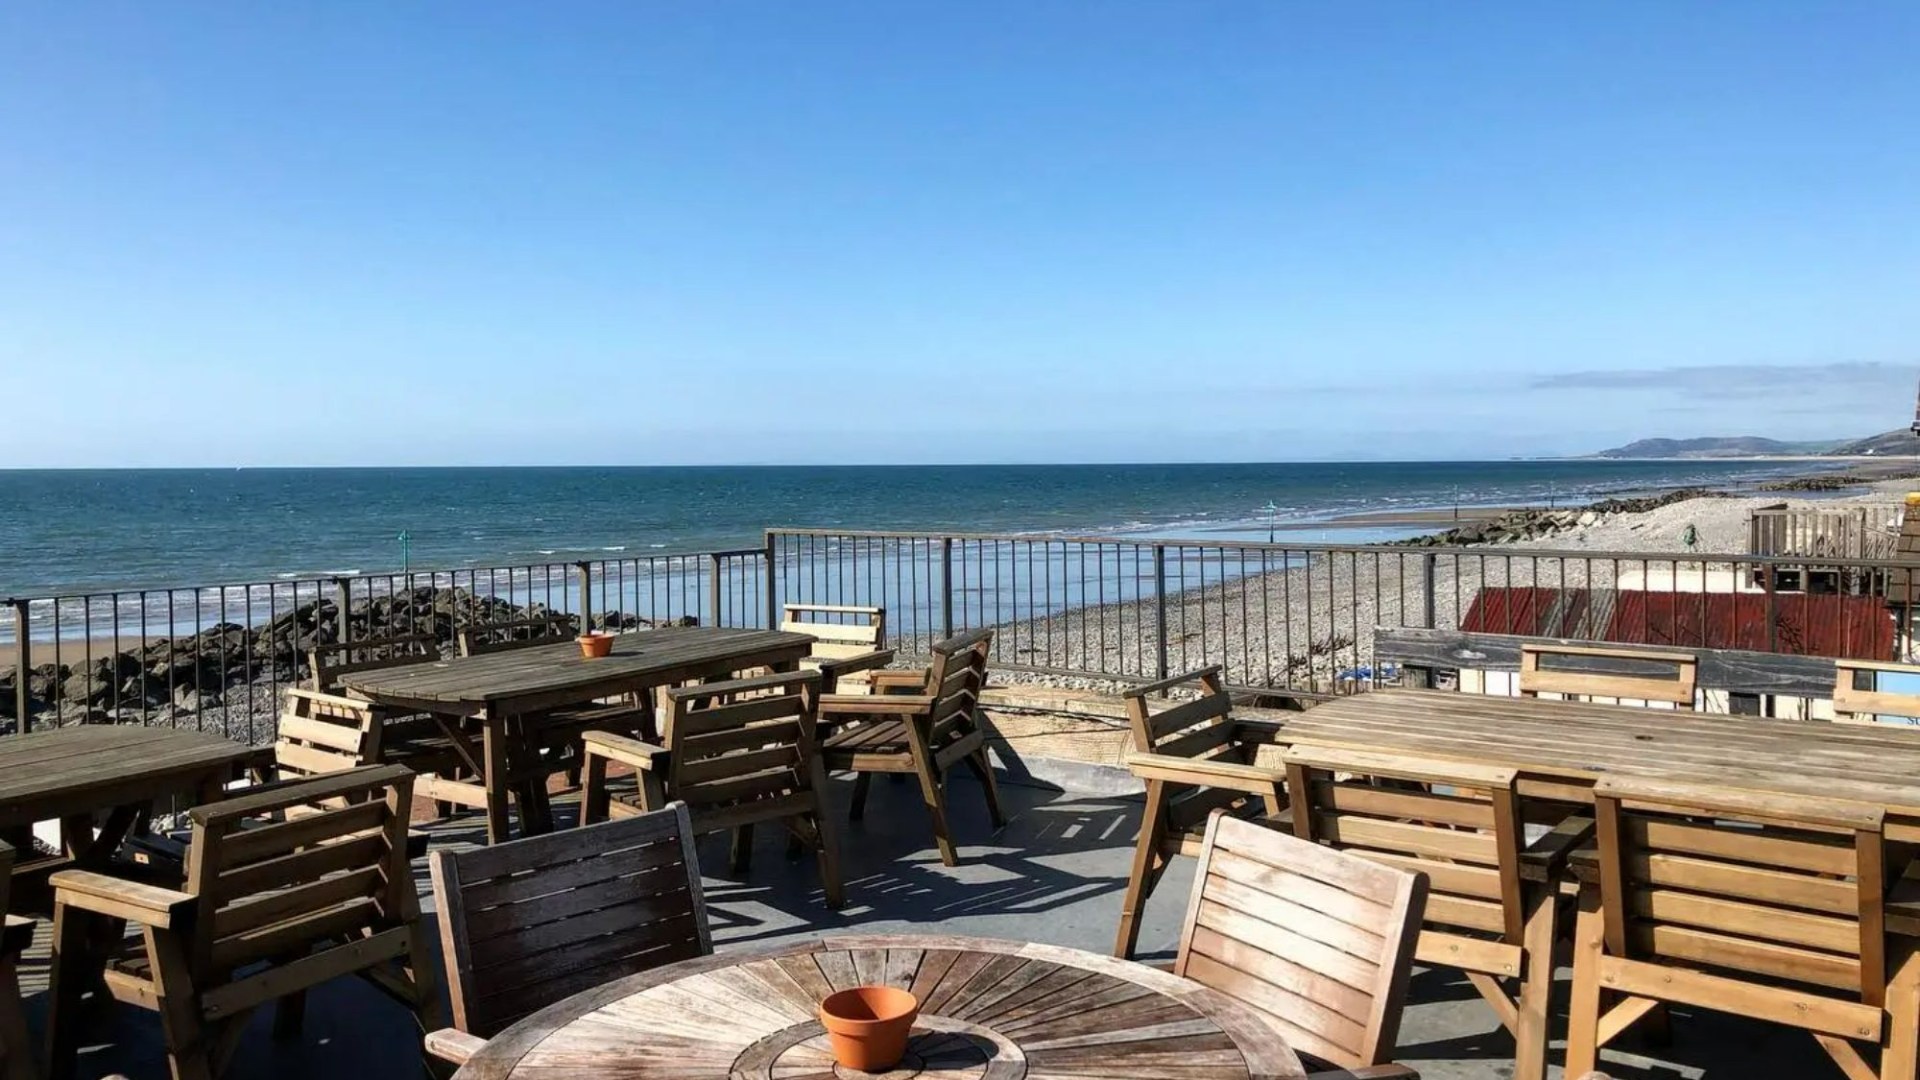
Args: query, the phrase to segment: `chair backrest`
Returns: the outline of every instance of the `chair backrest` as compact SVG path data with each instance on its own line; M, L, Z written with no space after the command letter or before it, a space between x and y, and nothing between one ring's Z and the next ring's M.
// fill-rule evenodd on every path
M817 764L815 730L821 678L818 672L804 671L659 690L662 744L672 753L665 785L667 798L685 803L701 833L818 810L811 774Z
M1428 877L1425 925L1444 932L1489 935L1518 947L1522 940L1525 915L1520 867L1524 836L1513 770L1371 752L1296 746L1284 753L1295 836Z
M661 965L713 952L687 807L675 803L659 811L466 851L435 850L429 862L457 1028L487 1038L520 1018L577 992Z
M1536 696L1543 692L1582 698L1606 698L1669 703L1684 709L1694 709L1698 659L1691 653L1539 643L1522 644L1519 689L1522 696ZM1554 660L1568 661L1572 664L1553 664ZM1580 665L1594 670L1579 670Z
M1211 759L1238 753L1233 740L1232 701L1222 682L1222 669L1216 665L1122 692L1135 750L1189 758ZM1154 714L1148 709L1149 696L1168 689L1196 688L1200 696Z
M1836 679L1832 697L1836 719L1842 722L1857 723L1877 722L1879 717L1892 717L1920 721L1920 665L1840 659L1835 661ZM1904 688L1882 689L1884 681L1895 681L1907 684ZM1890 674L1894 680L1885 680Z
M1883 1003L1886 980L1884 912L1886 881L1882 807L1843 800L1792 797L1646 780L1607 779L1594 787L1598 871L1607 954L1731 976L1849 991L1870 1006Z
M266 785L235 797L192 809L185 890L200 899L192 927L190 964L204 999L206 988L233 980L234 970L265 960L278 964L272 997L374 965L405 951L419 910L406 850L414 774L400 766L368 766L313 779ZM283 962L317 949L314 961L289 968Z
M461 628L457 634L458 655L465 657L500 651L554 644L578 637L580 622L578 616L570 613L551 613L543 615L491 623L476 623Z
M876 651L885 647L885 611L878 607L818 604L788 603L783 605L780 630L808 634L816 639L812 651L813 656L830 659L844 659Z
M439 643L432 633L416 633L354 640L316 645L309 652L310 687L321 692L331 692L337 689L340 677L353 673L435 661L441 658Z
M1173 973L1231 995L1257 1010L1296 1049L1341 1069L1387 1063L1394 1048L1425 897L1425 877L1349 855L1217 811L1209 820Z
M296 688L284 688L273 753L279 780L293 780L337 772L379 762L381 725L371 702Z
M988 663L995 632L987 629L959 635L934 643L931 647L932 660L929 666L927 682L922 692L937 699L927 718L932 737L938 739L953 728L971 722L980 694L986 686Z

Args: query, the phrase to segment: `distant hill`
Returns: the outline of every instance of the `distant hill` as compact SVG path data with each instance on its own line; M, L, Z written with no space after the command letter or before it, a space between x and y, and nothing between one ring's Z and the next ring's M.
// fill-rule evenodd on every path
M1841 444L1827 451L1835 455L1859 455L1920 456L1920 437L1916 437L1910 430L1900 429Z
M1822 454L1836 451L1833 441L1803 442L1790 442L1754 436L1730 437L1706 437L1683 439L1658 438L1637 440L1624 446L1601 451L1594 456L1602 458L1701 458Z

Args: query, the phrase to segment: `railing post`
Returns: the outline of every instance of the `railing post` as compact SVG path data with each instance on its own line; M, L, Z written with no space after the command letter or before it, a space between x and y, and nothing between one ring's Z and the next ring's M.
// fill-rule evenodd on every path
M337 640L341 643L349 642L352 638L350 623L350 581L344 577L336 577L332 579L334 585L337 626Z
M777 629L779 625L777 587L777 538L773 532L769 531L765 533L764 568L764 605L766 620L768 630Z
M942 616L942 638L951 638L954 634L953 608L952 541L951 537L942 537L942 591L943 595Z
M1437 565L1437 555L1428 551L1423 558L1423 627L1429 629L1434 629L1436 620L1435 601Z
M592 632L592 607L591 594L592 576L591 563L583 560L575 563L579 599L579 613L581 633Z
M16 648L15 714L17 735L26 733L31 729L30 706L31 702L30 677L32 663L30 631L29 600L21 599L12 599Z
M1156 628L1156 681L1162 681L1169 677L1166 583L1166 555L1164 545L1156 543L1153 548L1153 559L1156 608L1155 624Z
M719 553L708 553L709 573L707 595L709 615L708 626L722 626L721 608L722 590L721 584L722 562Z

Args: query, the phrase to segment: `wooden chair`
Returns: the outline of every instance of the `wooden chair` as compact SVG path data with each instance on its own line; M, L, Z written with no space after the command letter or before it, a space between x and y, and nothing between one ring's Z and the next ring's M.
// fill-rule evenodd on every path
M72 1077L80 1035L74 1026L79 996L95 978L97 959L88 956L96 919L129 920L142 928L125 952L105 958L104 987L115 999L160 1012L172 1075L178 1080L202 1080L224 1071L252 1012L265 1003L278 1001L275 1033L284 1036L298 1032L306 990L333 979L357 973L410 1006L426 1031L442 1026L438 991L405 849L413 775L398 766L371 766L309 780L267 785L234 798L192 809L189 860L183 889L164 888L92 871L66 870L55 874L54 953L48 1039L53 1077ZM289 809L329 807L338 799L348 805L282 821Z
M1888 716L1920 722L1920 692L1881 689L1881 677L1886 674L1920 680L1920 665L1840 659L1835 661L1836 677L1833 700L1836 721L1844 723L1877 723L1879 717Z
M586 764L581 820L583 825L618 816L661 811L670 800L685 805L696 834L733 830L733 872L745 872L750 859L753 826L771 821L786 826L793 844L815 852L828 906L838 909L843 903L836 835L825 806L825 774L814 736L821 678L816 672L795 672L660 691L661 746L605 732L585 734ZM633 802L611 798L606 767L613 761L636 770L639 794Z
M1614 778L1594 787L1598 850L1575 861L1581 877L1566 1067L1569 1076L1596 1068L1598 1049L1667 1002L1807 1029L1847 1076L1859 1080L1913 1080L1920 1031L1920 959L1910 938L1887 934L1885 897L1891 879L1898 879L1901 847L1884 842L1882 806L1836 799L1800 798L1695 785ZM1878 1066L1870 1064L1860 1045L1878 1048Z
M1148 899L1174 855L1198 855L1212 811L1223 808L1237 816L1278 815L1286 807L1283 772L1255 764L1258 746L1271 740L1275 725L1237 720L1221 680L1221 668L1214 666L1128 690L1123 696L1132 735L1133 752L1127 758L1129 770L1146 784L1145 800L1114 950L1115 956L1130 958L1137 944L1140 916ZM1199 689L1199 696L1157 713L1149 711L1149 695L1190 686Z
M713 949L687 807L678 803L635 817L463 851L435 850L430 869L453 1008L453 1029L430 1032L425 1045L436 1057L461 1064L507 1025L572 994L668 963L712 953Z
M1513 770L1387 754L1296 746L1284 753L1294 835L1390 866L1427 875L1429 891L1415 957L1421 964L1462 970L1515 1040L1515 1080L1543 1080L1547 1072L1557 906L1566 857L1593 834L1591 820L1562 811L1551 829L1528 845Z
M17 971L22 955L31 946L35 925L33 919L9 914L11 872L14 860L14 848L0 842L0 1080L37 1080L38 1074L32 1041L22 1003Z
M818 604L788 603L782 606L781 631L809 634L816 639L811 654L800 662L803 668L822 671L827 677L823 685L829 693L866 693L871 680L869 672L887 667L894 659L895 651L886 647L884 608L875 607Z
M545 615L490 623L476 623L460 628L457 633L458 656L465 657L520 648L543 646L572 640L579 635L580 620L577 615L566 613L553 613Z
M441 658L440 645L430 632L369 638L316 645L308 651L311 690L329 693L337 691L341 677L348 674L437 661Z
M1533 698L1544 692L1580 700L1605 699L1667 703L1679 709L1695 709L1698 659L1691 653L1543 643L1522 644L1519 695ZM1572 666L1542 666L1542 658L1564 658L1596 670L1579 670ZM1671 666L1674 673L1671 678L1647 669Z
M946 810L946 776L954 765L964 763L981 782L991 822L996 829L1005 825L983 732L976 717L978 697L985 684L993 631L980 630L946 639L931 646L933 662L925 671L873 671L872 695L822 695L819 704L819 721L828 731L821 743L826 768L856 773L850 818L860 819L873 773L914 774L918 779L943 864L956 865L958 856L949 832Z
M1426 876L1331 850L1217 811L1209 816L1173 973L1232 996L1256 1010L1314 1069L1323 1065L1339 1071L1308 1074L1329 1077L1418 1077L1413 1070L1391 1064L1426 894Z

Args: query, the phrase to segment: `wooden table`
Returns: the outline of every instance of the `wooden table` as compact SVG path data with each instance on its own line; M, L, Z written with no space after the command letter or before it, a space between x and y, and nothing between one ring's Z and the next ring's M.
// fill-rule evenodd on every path
M1799 795L1853 799L1886 807L1888 839L1920 842L1920 729L1721 715L1530 698L1511 698L1440 691L1389 689L1339 698L1277 723L1278 742L1397 752L1513 768L1521 772L1515 784L1522 796L1591 803L1590 786L1604 774L1682 780Z
M204 803L220 798L223 786L254 752L250 747L213 734L137 725L81 725L0 737L0 832L18 837L37 821L59 820L64 859L35 861L24 847L14 873L38 876L64 865L97 865L112 856L136 821L158 799L185 793ZM94 815L103 810L108 815L95 834Z
M668 1080L832 1080L837 1076L917 1077L921 1080L1008 1080L1079 1077L1180 1078L1199 1080L1301 1077L1306 1072L1283 1038L1249 1008L1206 987L1139 964L1060 947L958 937L846 935L722 953L660 968L575 996L528 1017L496 1036L456 1074L455 1080ZM924 1003L905 1061L893 1073L865 1075L836 1071L815 1008L832 991L875 982L910 989Z
M347 692L399 712L429 713L442 720L442 729L482 779L490 844L508 837L507 803L513 739L532 739L537 718L546 711L628 694L643 694L662 686L758 667L792 671L811 650L813 637L789 632L696 627L672 627L615 636L610 656L585 660L573 641L349 674L340 680ZM457 725L445 720L474 719L481 725L482 746L476 752ZM520 721L517 733L509 728L509 721Z

